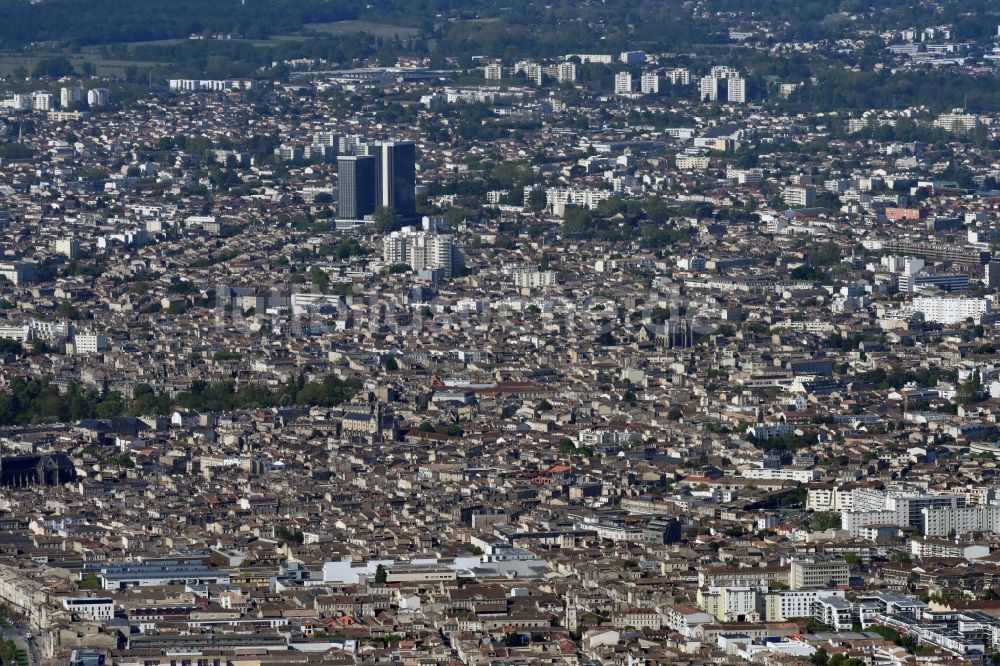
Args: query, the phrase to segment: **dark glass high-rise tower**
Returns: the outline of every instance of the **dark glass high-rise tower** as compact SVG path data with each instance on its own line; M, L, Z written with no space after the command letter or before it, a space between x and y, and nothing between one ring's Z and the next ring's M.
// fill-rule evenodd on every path
M405 219L416 218L415 201L415 145L411 142L385 142L379 144L376 152L379 163L378 168L378 205L393 208L399 216Z
M371 156L338 156L338 218L359 220L374 212L377 205L378 183L378 160Z

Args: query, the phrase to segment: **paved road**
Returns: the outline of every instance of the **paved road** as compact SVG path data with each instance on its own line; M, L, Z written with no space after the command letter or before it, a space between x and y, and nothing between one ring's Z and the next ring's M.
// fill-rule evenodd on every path
M5 639L13 639L18 648L23 650L27 653L29 666L38 666L42 663L40 654L37 649L33 641L24 640L23 630L15 626L11 626L2 630L2 634Z

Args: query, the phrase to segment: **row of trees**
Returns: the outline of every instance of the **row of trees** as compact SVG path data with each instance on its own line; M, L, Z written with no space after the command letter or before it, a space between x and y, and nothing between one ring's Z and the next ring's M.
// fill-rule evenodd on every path
M0 425L23 425L39 423L70 422L90 418L109 418L126 415L166 414L177 407L201 411L226 411L264 407L300 405L305 406L333 406L349 400L358 388L357 382L346 382L332 375L320 381L307 382L302 374L276 391L256 384L236 388L232 381L210 383L200 380L193 382L190 390L173 397L154 391L147 383L135 386L132 400L127 400L120 392L88 390L75 383L69 385L62 391L48 379L13 379L9 391L0 393Z
M595 211L583 208L566 208L562 228L564 233L575 238L597 239L612 242L631 240L640 241L643 246L656 249L687 241L691 231L668 223L671 213L664 201L656 196L642 201L613 197L600 203Z
M1000 105L1000 80L993 76L972 75L941 69L927 71L897 72L850 71L843 68L830 67L814 71L815 83L804 85L787 100L781 103L782 107L803 113L828 112L832 110L846 110L863 111L874 108L895 109L919 106L925 106L936 112L943 112L959 107L975 112L989 111ZM917 129L904 122L899 136L924 136L917 133Z
M224 0L212 3L199 2L195 0L173 0L167 3L150 0L133 0L123 3L113 0L89 0L86 13L78 11L79 5L72 0L53 0L43 3L26 3L19 0L0 0L0 14L5 18L0 24L0 42L4 47L17 46L39 41L54 41L79 45L184 38L192 34L232 32L263 39L270 35L298 31L309 21L333 21L357 18L359 13L358 4L345 0Z

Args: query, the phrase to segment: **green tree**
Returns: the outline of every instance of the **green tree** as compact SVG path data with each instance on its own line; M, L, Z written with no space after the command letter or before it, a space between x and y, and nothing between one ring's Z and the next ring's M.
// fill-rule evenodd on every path
M815 531L824 531L830 529L840 529L841 525L841 517L839 513L835 512L820 512L814 515L811 527Z
M387 581L387 571L382 564L378 564L376 570L374 578L374 582L377 584L385 584Z
M978 402L982 388L981 376L977 368L965 382L961 383L956 393L956 404L963 405Z
M77 320L81 319L82 316L78 308L68 301L60 301L57 311L58 315L64 319Z
M389 232L397 230L401 227L401 220L397 212L393 208L385 206L380 206L375 209L374 220L376 229L383 232Z
M79 589L84 590L97 590L101 589L101 582L97 575L91 572L86 572L81 578L78 584Z
M0 355L12 354L15 355L20 355L24 353L24 349L20 341L7 338L0 338Z
M531 189L528 199L527 204L533 211L538 212L544 209L546 204L546 197L545 190L541 188Z
M75 75L76 73L71 62L65 57L59 57L42 59L34 66L33 75L37 78L43 78L45 77L58 78Z

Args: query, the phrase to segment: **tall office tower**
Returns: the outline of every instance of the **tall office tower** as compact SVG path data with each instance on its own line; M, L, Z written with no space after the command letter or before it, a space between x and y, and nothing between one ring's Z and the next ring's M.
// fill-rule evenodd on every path
M717 101L718 97L718 79L712 76L701 77L699 88L701 101Z
M729 103L746 103L746 80L742 78L729 78L728 82L727 97Z
M632 90L632 75L628 72L620 72L615 75L615 81L614 85L615 89L615 94L629 94Z
M351 156L338 156L338 217L342 219L359 220L375 212L378 185L377 158L368 156Z
M393 208L402 219L411 219L416 217L415 189L416 185L415 168L415 145L411 142L384 142L377 145L378 176L377 205Z
M992 260L987 263L985 270L985 275L984 284L989 289L995 290L1000 289L1000 261Z

